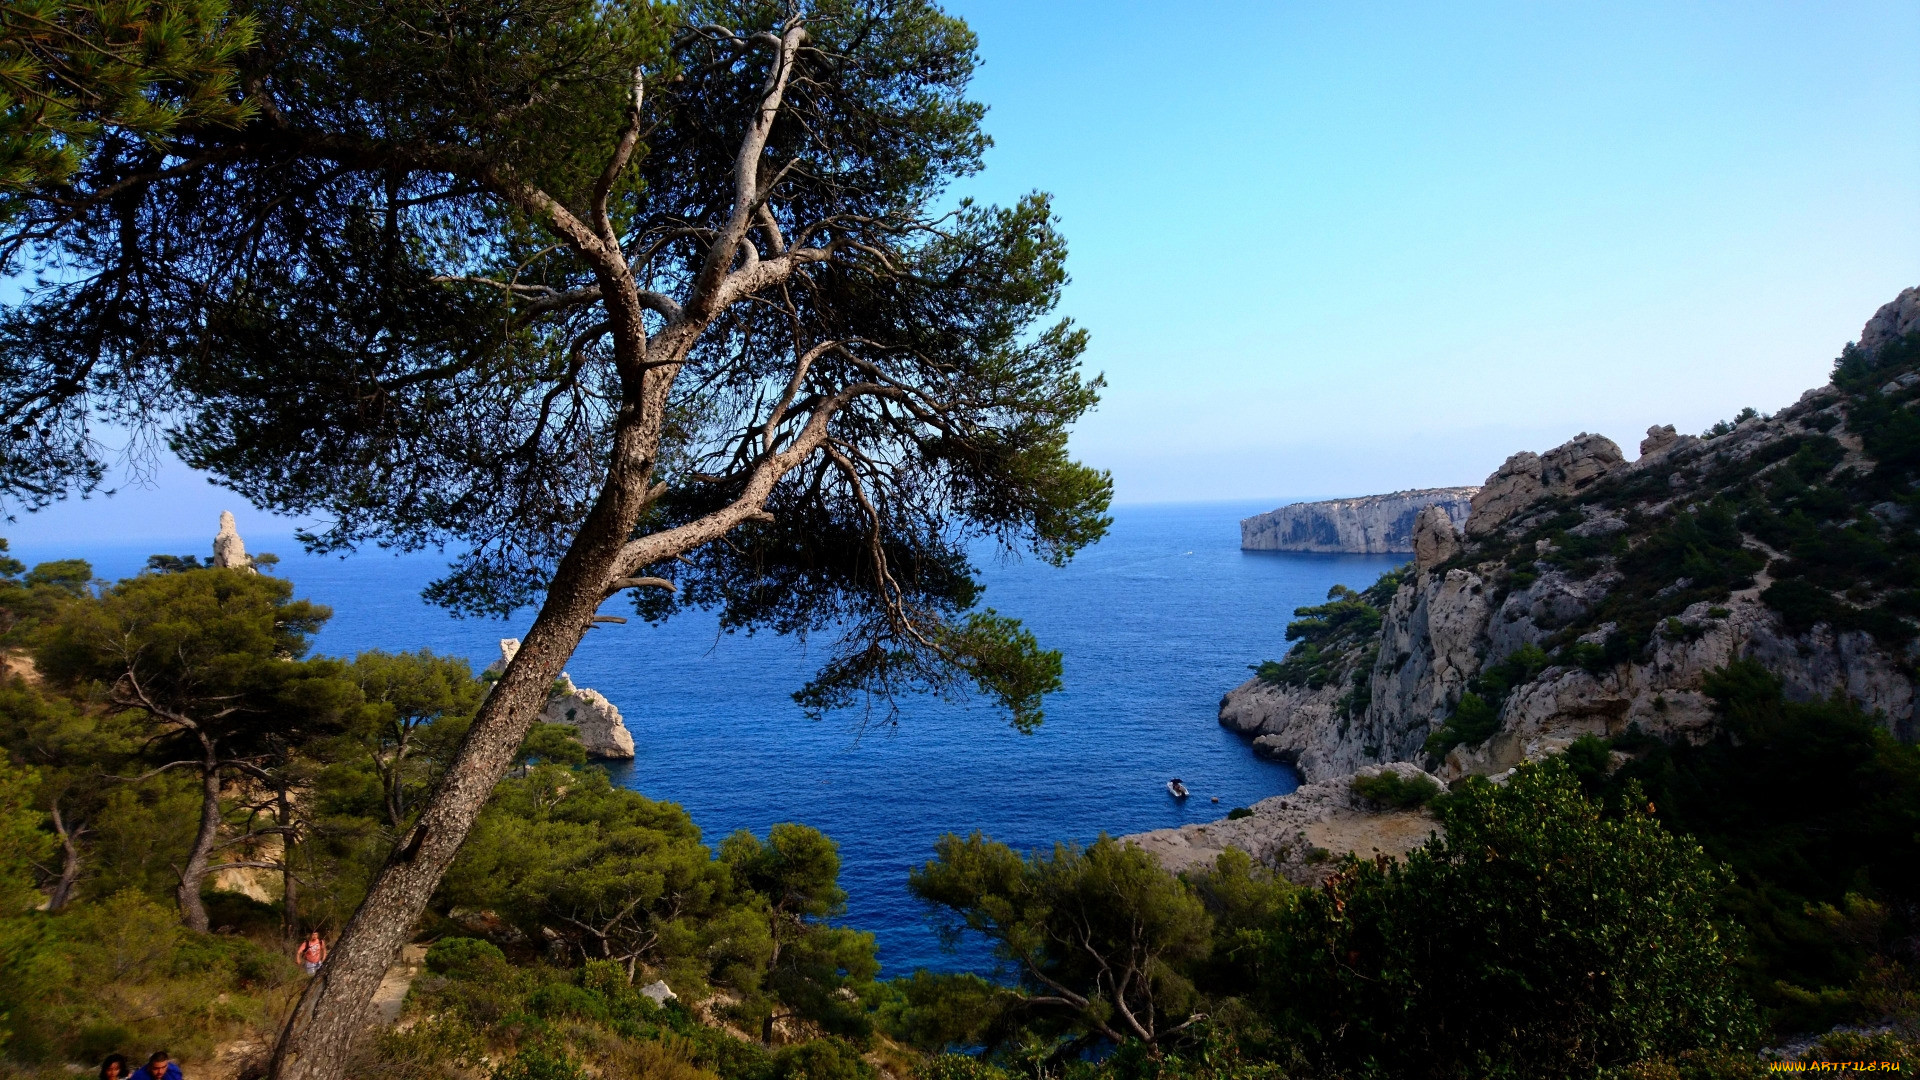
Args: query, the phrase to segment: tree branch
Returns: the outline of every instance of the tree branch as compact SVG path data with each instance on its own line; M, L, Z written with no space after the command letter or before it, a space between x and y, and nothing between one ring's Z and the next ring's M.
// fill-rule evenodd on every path
M626 166L637 143L640 131L644 84L642 71L636 68L633 74L633 87L627 125L622 131L612 158L594 186L590 204L595 224L602 239L612 246L618 243L607 210L610 191L619 174Z

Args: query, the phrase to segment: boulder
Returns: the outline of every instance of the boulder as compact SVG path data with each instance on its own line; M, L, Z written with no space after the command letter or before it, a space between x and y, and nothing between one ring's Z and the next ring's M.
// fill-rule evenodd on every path
M677 999L677 995L672 990L663 978L640 988L640 993L657 1005L663 1006L666 1002Z
M1642 458L1650 457L1663 451L1679 442L1679 436L1674 425L1654 425L1647 428L1646 436L1640 443L1639 451Z
M1545 495L1540 456L1530 451L1521 451L1508 458L1487 480L1472 500L1464 531L1471 537L1484 536Z
M1863 350L1876 351L1882 346L1920 329L1920 287L1909 287L1901 292L1894 300L1882 306L1863 327L1858 345Z
M1549 494L1563 497L1580 493L1604 476L1626 463L1618 444L1603 436L1583 432L1568 442L1547 452L1541 459L1543 484Z

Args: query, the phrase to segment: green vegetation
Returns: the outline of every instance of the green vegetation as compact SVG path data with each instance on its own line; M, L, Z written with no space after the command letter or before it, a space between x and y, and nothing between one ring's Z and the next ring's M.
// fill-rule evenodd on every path
M1337 1080L1369 1076L1731 1080L1762 1075L1761 1039L1844 1024L1806 1052L1810 1059L1912 1061L1920 1007L1911 949L1920 884L1920 753L1845 698L1798 702L1759 664L1741 660L1707 678L1720 726L1710 741L1669 743L1638 733L1578 740L1558 761L1521 767L1503 787L1472 778L1450 791L1391 772L1355 779L1354 794L1380 808L1429 807L1445 830L1405 858L1365 862L1309 851L1324 887L1290 886L1236 851L1180 876L1110 838L1023 854L980 835L944 838L909 883L955 938L973 935L993 947L994 970L882 978L873 937L845 924L838 848L819 830L787 822L708 845L683 810L614 786L561 725L532 728L415 929L430 950L405 1007L408 1024L366 1040L349 1070L354 1077L552 1080L629 1074L655 1080ZM307 659L308 641L328 612L298 599L288 582L162 558L122 583L97 583L84 562L0 563L0 649L37 663L0 692L0 1062L19 1076L50 1077L109 1050L164 1042L197 1064L235 1040L268 1038L306 984L287 960L290 935L346 921L451 764L490 688L462 662L424 652ZM1800 482L1806 501L1838 463L1826 442L1803 438L1751 486L1677 514L1627 542L1584 543L1565 514L1547 521L1529 573L1619 571L1639 593L1581 617L1616 621L1616 637L1519 649L1475 676L1430 751L1484 740L1512 695L1556 662L1605 671L1647 634L1695 634L1671 606L1721 596L1759 568L1740 545L1752 499ZM1285 677L1324 687L1362 668L1403 570L1298 612ZM1901 542L1857 518L1815 531L1777 580L1867 619L1888 597L1822 585L1820 552L1841 544L1866 574L1895 574ZM663 978L678 996L659 1005L642 990Z
M1724 420L1718 421L1704 432L1701 437L1705 439L1713 439L1731 433L1741 424L1749 420L1761 417L1759 412L1750 406L1742 408L1731 420Z
M1738 661L1708 679L1723 729L1707 744L1669 743L1636 733L1574 747L1569 763L1608 806L1636 789L1669 827L1696 840L1714 860L1729 864L1735 876L1722 900L1725 912L1747 928L1752 942L1744 970L1754 995L1783 1030L1811 1030L1845 1021L1875 1021L1897 1009L1899 994L1911 994L1912 960L1899 954L1916 930L1913 904L1920 899L1920 749L1895 740L1846 698L1798 703L1786 700L1779 681L1753 661ZM1608 772L1610 749L1632 755L1617 771Z
M13 674L0 690L0 1066L34 1076L117 1049L164 1045L200 1065L228 1041L269 1039L304 984L290 960L290 941L309 928L333 932L343 924L449 764L487 689L462 661L424 652L301 659L327 610L297 599L283 579L165 562L117 584L92 583L85 563L0 564L0 646L38 661L36 682ZM535 726L420 924L437 951L419 997L434 1019L370 1046L363 1076L436 1076L492 1058L513 1076L624 1064L662 1078L869 1080L879 963L871 935L832 924L844 909L835 844L804 825L776 824L764 840L740 832L712 852L682 809L613 786L563 725ZM692 998L723 997L716 1020L760 1033L747 1042L670 1007L654 1027L622 1028L640 984L660 977ZM232 891L234 874L259 900Z
M1338 678L1351 678L1355 689L1342 704L1342 712L1348 716L1365 710L1366 678L1384 611L1403 582L1411 575L1411 563L1386 573L1360 593L1340 584L1329 590L1326 604L1296 608L1296 619L1286 628L1286 640L1297 642L1280 662L1269 660L1250 666L1261 680L1277 686L1300 686L1317 689Z
M1490 665L1469 681L1467 689L1446 722L1429 736L1423 751L1434 764L1443 759L1456 745L1478 746L1498 731L1500 711L1512 690L1533 680L1550 662L1546 653L1537 646L1525 645L1497 663Z
M12 212L7 197L31 188L51 188L72 176L109 130L131 135L151 145L162 144L178 127L204 125L236 127L257 113L256 105L236 95L236 63L257 38L258 18L233 15L221 0L18 0L0 9L0 220Z
M1724 879L1699 848L1670 834L1643 808L1621 806L1605 814L1565 766L1523 767L1505 787L1473 782L1437 805L1447 833L1399 863L1345 861L1323 890L1298 889L1270 879L1235 852L1205 871L1176 877L1160 872L1144 854L1107 841L1023 856L981 837L943 840L938 858L913 876L916 890L951 913L953 929L986 935L1016 980L1001 988L966 977L920 977L907 986L918 1044L975 1043L1008 1071L1046 1060L1066 1075L1393 1077L1592 1077L1600 1070L1712 1051L1751 1065L1733 1051L1755 1035L1732 960L1743 940L1714 906ZM1079 1049L1105 1042L1122 1049L1096 1067L1076 1061ZM943 1061L934 1075L992 1075ZM1161 1025L1149 1030L1113 1030L1136 1021Z
M1010 1080L1015 1075L1081 1080L1276 1080L1373 1076L1749 1076L1755 996L1773 1021L1914 1015L1912 985L1895 947L1909 931L1920 765L1847 704L1789 704L1763 673L1736 668L1715 677L1729 735L1703 747L1642 745L1628 767L1611 769L1615 747L1589 738L1558 764L1522 768L1504 788L1473 780L1452 793L1389 772L1354 783L1377 806L1432 806L1446 832L1401 861L1334 862L1326 889L1289 886L1236 851L1182 876L1110 838L1023 855L981 836L945 838L910 883L961 934L991 943L999 970L881 979L873 937L843 924L838 849L819 831L789 822L708 847L682 809L619 788L564 748L566 728L533 732L430 903L418 933L431 947L405 1007L408 1024L365 1040L349 1071L372 1080L633 1075L655 1080ZM48 681L0 688L0 1059L21 1076L52 1076L111 1049L165 1042L196 1066L233 1041L266 1038L304 984L287 959L290 934L339 925L415 817L485 689L463 664L426 653L366 653L352 661L295 659L318 616L284 585L228 571L189 568L91 587L79 567L14 568L3 586L10 647L36 650ZM191 770L152 771L171 736L148 712L119 703L86 633L138 604L186 671L209 634L236 646L217 668L243 690L266 678L291 718L277 743L221 728L215 855L196 898L214 932L195 930L176 866L197 840L204 790ZM1787 764L1856 778L1854 802L1825 786L1789 800ZM1540 654L1490 668L1482 688L1496 695L1538 673ZM266 901L212 888L220 861L249 868ZM1835 1037L1812 1053L1910 1054L1897 1034L1869 1043ZM263 674L252 644L264 633L288 657ZM641 991L660 978L678 995L662 1006Z
M1475 780L1448 798L1440 811L1447 833L1398 863L1348 863L1324 890L1303 894L1273 937L1272 969L1284 986L1277 1020L1330 1075L1572 1077L1654 1056L1751 1039L1746 1010L1728 966L1740 939L1713 911L1721 880L1711 861L1638 808L1605 817L1563 766L1523 766L1503 788Z
M1845 448L1828 433L1840 418L1830 412L1805 418L1819 433L1788 436L1739 457L1710 457L1703 487L1688 504L1658 518L1642 518L1638 506L1670 498L1671 464L1600 483L1585 500L1621 514L1628 529L1609 538L1573 536L1568 532L1583 520L1567 502L1548 521L1520 535L1487 543L1459 558L1461 565L1503 559L1509 589L1531 586L1543 567L1554 567L1579 580L1609 568L1622 575L1596 607L1556 630L1547 644L1555 662L1602 674L1631 659L1642 659L1657 633L1686 637L1700 631L1674 619L1695 602L1717 603L1752 582L1762 568L1774 579L1761 596L1795 634L1824 623L1838 631L1866 631L1890 648L1903 648L1920 633L1920 535L1910 526L1920 506L1913 484L1920 479L1920 421L1910 406L1920 398L1920 383L1901 387L1894 379L1920 368L1920 334L1866 354L1851 346L1836 364L1833 383L1845 395L1841 406L1848 428L1860 437L1871 465L1845 466ZM1747 411L1707 433L1717 439L1758 414ZM1577 642L1607 622L1615 625L1600 642ZM1748 538L1782 554L1769 564Z
M269 1029L286 1002L297 972L287 951L244 937L198 933L182 927L171 908L132 888L52 914L25 914L16 906L0 917L0 1061L16 1066L69 1061L96 1063L109 1052L166 1045L189 1061L208 1061L217 1043Z
M1352 790L1361 797L1381 807L1396 809L1411 809L1429 804L1440 794L1441 788L1435 780L1425 775L1409 778L1389 769L1370 776L1356 776L1352 782Z
M1201 1012L1191 969L1206 957L1213 922L1204 904L1141 849L1103 837L1086 849L1060 845L1050 853L1025 857L976 833L965 839L950 835L936 844L936 859L913 873L910 884L917 895L954 913L956 925L992 940L998 957L1019 973L1024 988L1008 991L1006 1009L1021 1009L1020 1030L1055 1038L1069 1032L1097 1036L1117 1045L1132 1038L1151 1044L1184 1031Z

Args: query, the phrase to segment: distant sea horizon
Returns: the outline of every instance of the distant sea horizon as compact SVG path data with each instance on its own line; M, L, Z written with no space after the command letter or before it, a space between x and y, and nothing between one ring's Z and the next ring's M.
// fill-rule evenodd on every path
M1321 602L1334 584L1363 587L1408 556L1242 552L1237 522L1295 500L1118 505L1111 534L1060 571L1029 559L982 558L983 604L1024 620L1046 646L1063 652L1065 689L1046 701L1046 721L1034 735L1017 734L986 704L916 699L809 722L790 698L827 654L831 641L720 634L710 613L690 612L658 628L635 622L591 630L567 668L577 684L599 690L623 711L639 750L635 762L608 765L615 782L686 808L711 845L741 827L762 834L775 822L796 821L817 827L839 842L849 909L841 922L876 933L886 974L979 967L988 959L977 942L948 953L906 885L907 872L930 857L939 835L979 831L1024 851L1224 817L1229 809L1293 790L1299 778L1283 764L1264 760L1216 722L1220 696L1249 677L1248 665L1283 655L1293 608ZM420 600L420 588L444 571L446 557L433 551L398 555L373 549L345 558L306 555L290 535L246 535L247 550L280 555L275 573L294 582L296 594L333 607L335 615L315 638L314 653L349 657L365 649L430 650L467 658L477 672L498 655L498 640L521 635L533 612L507 620L456 619ZM125 535L78 541L36 538L10 552L26 563L85 557L98 577L113 580L139 572L149 554L208 554L216 522L199 537ZM1177 803L1164 785L1180 777L1193 796Z

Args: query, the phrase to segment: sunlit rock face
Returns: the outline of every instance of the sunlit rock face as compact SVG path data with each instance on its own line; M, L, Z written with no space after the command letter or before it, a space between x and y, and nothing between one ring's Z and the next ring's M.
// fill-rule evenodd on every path
M1423 511L1437 506L1456 527L1464 525L1476 487L1459 487L1404 491L1364 497L1292 504L1242 521L1242 549L1249 550L1366 554L1413 553L1416 522Z
M1549 451L1515 453L1470 495L1465 520L1414 510L1407 546L1416 556L1393 593L1378 599L1379 630L1342 640L1316 664L1315 686L1251 679L1223 697L1218 720L1267 754L1294 764L1309 785L1396 761L1420 765L1446 781L1470 774L1499 777L1522 761L1559 753L1583 735L1615 736L1631 730L1697 741L1715 733L1719 721L1705 687L1708 674L1738 660L1760 663L1797 702L1844 694L1903 742L1920 736L1914 674L1920 651L1894 578L1870 579L1866 568L1842 587L1808 574L1767 530L1809 490L1831 503L1883 467L1870 453L1874 410L1920 410L1920 362L1877 351L1920 330L1920 289L1908 289L1866 323L1853 356L1873 364L1844 384L1821 385L1773 416L1746 415L1698 437L1655 424L1630 463L1610 439L1584 433ZM1905 503L1884 498L1824 511L1831 520L1895 540L1917 522ZM1467 693L1478 694L1497 724L1471 742L1428 741L1454 717ZM1689 532L1718 512L1717 540ZM1291 507L1243 523L1243 532L1288 511ZM1920 479L1901 471L1894 479L1912 489Z
M591 757L612 760L632 760L635 755L635 743L618 708L596 690L576 687L569 676L563 671L538 720L543 723L563 724L575 727L580 742ZM517 653L520 646L519 639L501 639L501 656L482 673L497 678Z

